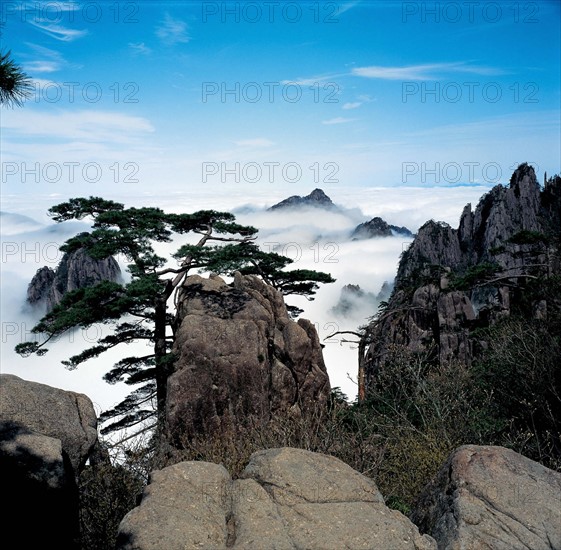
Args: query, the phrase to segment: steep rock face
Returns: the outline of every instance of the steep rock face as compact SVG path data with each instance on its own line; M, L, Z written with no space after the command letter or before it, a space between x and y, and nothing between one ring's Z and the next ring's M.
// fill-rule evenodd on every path
M433 536L441 550L480 549L519 550L552 549L561 548L561 474L547 468L511 450L500 447L468 445L458 448L443 466L433 482L425 488L411 517L420 530Z
M323 190L316 188L308 195L303 197L295 195L287 198L269 208L270 211L287 208L312 207L327 209L337 209L337 206L332 201L324 192Z
M21 525L22 517L29 518L28 529L19 529L14 532L19 548L44 548L79 549L78 488L76 482L77 476L84 465L97 440L97 419L91 402L85 395L65 391L42 384L23 380L17 376L2 374L0 378L0 484L5 505L2 512L4 525L9 526Z
M486 326L511 313L513 305L520 299L519 284L530 278L546 278L561 273L560 246L561 177L550 178L542 190L537 182L533 168L522 164L513 174L509 187L498 185L483 197L473 213L469 204L463 209L458 230L451 228L448 224L430 221L422 226L409 248L403 253L396 278L394 291L386 309L369 328L365 337L367 349L365 361L367 387L395 343L416 351L428 351L439 361L458 360L468 364L485 344L474 336L473 329ZM537 315L546 316L548 307L559 308L561 303L537 300L534 308Z
M38 270L27 288L27 301L31 304L45 303L47 311L51 311L55 305L59 303L65 293L74 290L94 285L102 281L118 281L121 276L120 268L113 257L109 257L102 260L97 260L90 257L84 249L79 249L73 252L65 254L55 272L46 266Z
M427 535L420 535L416 527L402 514L386 507L375 483L336 458L299 449L282 448L260 451L253 454L240 479L232 481L223 466L201 462L183 462L153 473L140 505L126 515L120 526L117 546L119 550L177 549L194 548L218 550L229 548L249 550L330 550L349 549L436 550L436 542Z
M282 294L256 277L236 274L233 284L228 286L220 277L203 278L194 275L187 279L178 296L178 326L173 350L177 357L173 372L168 380L167 421L172 438L179 439L186 436L234 431L253 422L263 423L279 413L299 415L326 403L330 392L330 386L317 333L309 321L301 319L296 323L288 317Z

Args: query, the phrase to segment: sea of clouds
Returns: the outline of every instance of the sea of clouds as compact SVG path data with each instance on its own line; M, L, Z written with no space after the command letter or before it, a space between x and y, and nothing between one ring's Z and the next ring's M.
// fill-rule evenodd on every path
M349 236L358 224L378 215L391 224L408 227L414 233L428 219L436 219L457 227L461 212L466 203L476 204L489 187L479 186L428 188L330 188L324 190L341 209L337 212L314 209L267 211L268 207L294 193L282 189L236 190L197 189L171 195L145 194L138 196L105 196L129 206L158 206L170 212L192 212L199 209L227 210L235 213L238 222L260 228L258 242L264 249L279 252L294 260L291 266L329 272L336 279L335 283L321 286L313 301L300 297L287 297L286 301L305 310L302 316L314 322L323 346L324 357L333 387L339 387L351 400L356 397L357 347L349 334L326 338L337 331L355 331L377 312L371 301L357 301L351 313L344 316L331 310L339 301L342 287L348 284L358 285L366 292L377 295L385 281L393 282L401 253L411 243L411 238L400 236L354 241ZM14 351L15 344L35 338L29 331L41 316L42 312L26 304L26 288L37 270L46 265L55 269L63 254L57 249L68 238L89 228L87 221L56 224L47 215L48 208L71 197L58 195L41 196L11 195L2 197L2 211L0 218L2 255L1 274L1 317L2 321L1 370L28 379L87 394L95 404L98 412L110 408L131 391L125 384L109 385L102 380L102 376L118 358L146 352L144 344L133 344L114 349L72 371L66 370L61 361L95 343L107 328L96 324L87 330L78 329L49 346L49 352L42 357L21 358ZM182 242L175 240L172 244L157 245L157 251L162 254L175 251ZM126 258L118 259L126 279ZM299 189L297 194L308 195L310 189Z

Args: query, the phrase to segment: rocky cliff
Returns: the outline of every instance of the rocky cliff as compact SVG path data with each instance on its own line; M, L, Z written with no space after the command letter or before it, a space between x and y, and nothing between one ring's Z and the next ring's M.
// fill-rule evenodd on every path
M296 323L289 317L281 293L254 276L243 276L237 273L231 286L217 275L206 279L196 275L189 277L181 288L178 298L178 323L173 351L176 356L174 371L168 379L167 421L171 437L176 441L196 435L232 433L253 423L263 424L277 414L304 415L327 402L330 392L330 385L317 333L313 325L302 318Z
M65 293L81 288L91 286L105 280L117 282L121 276L121 271L116 261L112 256L101 260L97 260L90 257L83 248L70 253L65 253L56 271L46 266L38 270L28 286L27 295L27 302L33 305L45 304L47 311L51 311L55 305L59 303Z
M529 302L532 316L544 318L553 310L559 311L561 304L559 296L531 294L526 289L533 282L553 279L561 274L561 178L557 176L546 181L543 188L537 183L534 168L524 163L514 173L508 186L498 185L483 197L473 212L469 203L463 210L458 228L454 229L447 224L431 220L421 227L412 244L402 255L393 292L387 307L369 327L364 337L367 353L364 361L367 386L394 346L404 346L413 351L427 351L438 361L458 360L470 364L479 351L485 347L485 342L479 339L475 329L488 326L518 309L522 301Z

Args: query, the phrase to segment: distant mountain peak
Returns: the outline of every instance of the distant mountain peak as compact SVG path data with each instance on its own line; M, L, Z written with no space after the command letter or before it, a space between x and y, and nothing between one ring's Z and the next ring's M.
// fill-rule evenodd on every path
M274 210L286 208L310 207L317 207L325 209L339 209L326 194L322 189L316 188L308 195L303 197L296 195L290 197L270 207L268 210Z
M374 218L357 226L351 235L352 240L368 239L370 238L394 236L395 233L405 237L412 237L413 235L410 230L405 227L400 227L389 224L380 217L374 217Z

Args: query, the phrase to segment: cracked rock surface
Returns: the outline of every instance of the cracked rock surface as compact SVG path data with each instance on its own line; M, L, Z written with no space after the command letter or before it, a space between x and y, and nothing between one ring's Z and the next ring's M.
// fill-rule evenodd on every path
M264 424L276 415L294 415L298 417L317 406L326 405L330 392L330 385L317 332L309 321L302 319L296 322L289 317L281 293L255 276L243 276L236 272L233 284L228 284L218 276L205 278L195 275L188 277L179 293L176 337L173 350L177 358L168 381L166 408L166 418L172 441L185 437L232 433L250 424Z
M254 452L240 479L232 481L223 466L201 462L182 462L153 473L139 506L127 514L119 527L118 550L184 550L191 549L224 550L230 548L241 550L334 550L349 549L436 550L436 542L429 535L420 535L416 526L400 513L386 507L375 483L336 458L299 449L281 448Z
M511 450L502 447L466 445L456 450L442 467L434 482L425 488L411 517L421 530L432 535L437 541L439 550L477 550L482 549L505 550L551 550L561 548L561 474L545 467Z

